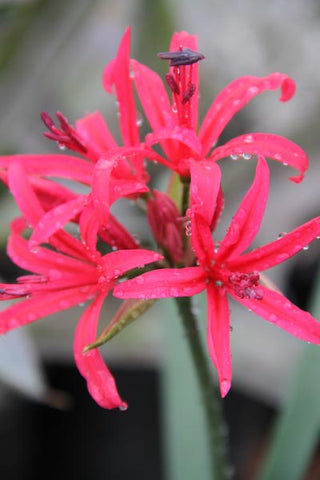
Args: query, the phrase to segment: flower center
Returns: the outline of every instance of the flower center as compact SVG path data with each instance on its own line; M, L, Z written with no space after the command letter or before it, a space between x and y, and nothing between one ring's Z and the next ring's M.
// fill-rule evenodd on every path
M248 273L234 272L228 278L229 282L232 286L234 293L241 298L246 298L260 300L264 297L261 289L257 288L259 284L259 272L254 272Z
M192 80L193 64L205 58L202 54L181 46L178 51L170 52L161 52L157 55L162 59L169 60L170 71L166 76L167 83L173 95L173 104L172 106L173 112L177 114L179 125L186 127L190 127L190 113L191 105L190 100L196 92L196 85Z

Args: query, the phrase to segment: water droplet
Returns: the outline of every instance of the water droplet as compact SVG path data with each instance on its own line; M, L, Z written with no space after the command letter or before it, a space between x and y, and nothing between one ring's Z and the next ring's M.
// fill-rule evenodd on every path
M288 166L288 163L284 162L281 164L284 166Z
M217 253L220 247L220 243L218 242L216 242L214 248L214 252Z
M255 94L259 93L259 88L255 86L252 86L248 88L248 93L252 95L257 95Z
M60 143L58 143L58 146L59 150L64 151L66 150L66 146L64 144Z
M302 249L305 251L309 250L310 246L309 245L305 245Z
M243 159L246 160L251 160L252 158L252 154L248 153L243 153L242 156Z
M277 239L280 239L284 237L287 233L288 232L280 232L278 235Z
M136 125L139 127L143 125L144 120L142 115L138 110L136 120Z
M318 241L320 239L320 235L317 235L316 238Z
M126 405L121 405L120 407L119 405L119 410L122 411L126 411L128 408L128 406Z
M254 139L253 135L250 134L245 136L243 141L246 143L251 143L255 140Z
M215 284L217 287L222 287L223 285L223 281L219 280L217 280L216 279Z
M232 154L231 153L230 158L235 161L238 160L239 160L240 156L241 155L236 154Z

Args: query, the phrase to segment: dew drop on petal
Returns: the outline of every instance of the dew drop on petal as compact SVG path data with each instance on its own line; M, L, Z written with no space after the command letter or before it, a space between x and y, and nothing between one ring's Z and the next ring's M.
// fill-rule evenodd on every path
M239 160L240 156L237 154L232 154L231 153L230 158L235 161L238 160Z
M288 232L280 232L278 235L277 239L280 239L284 237L287 233Z
M248 161L249 160L253 159L252 158L252 154L248 153L243 153L242 156L243 159Z
M303 248L304 252L305 251L309 250L310 246L309 245L305 245Z
M243 141L246 143L251 143L255 140L254 139L253 135L250 134L245 136Z

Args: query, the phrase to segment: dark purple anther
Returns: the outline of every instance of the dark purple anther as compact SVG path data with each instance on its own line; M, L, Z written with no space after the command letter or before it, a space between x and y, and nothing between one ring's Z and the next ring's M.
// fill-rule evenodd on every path
M184 46L181 50L173 52L161 52L157 54L160 59L169 60L169 66L175 66L190 65L199 61L205 58L201 53L197 52L185 47Z

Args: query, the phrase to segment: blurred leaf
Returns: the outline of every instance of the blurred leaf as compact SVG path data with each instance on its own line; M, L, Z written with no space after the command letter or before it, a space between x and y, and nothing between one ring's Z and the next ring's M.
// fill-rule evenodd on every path
M40 6L43 2L43 0L29 1L6 1L0 0L0 70L5 67L7 63L15 52L21 40L21 37L25 31L29 28L35 14Z
M206 480L213 479L210 470L211 465L207 437L206 419L195 369L190 353L188 343L185 337L185 332L172 299L160 302L164 309L163 320L164 336L164 351L161 381L163 431L163 444L166 470L165 474L168 480L192 480L197 479ZM203 326L207 325L202 321Z
M306 345L296 368L290 389L288 398L276 423L269 452L260 474L257 478L261 480L281 480L285 479L298 480L305 478L305 474L318 444L320 428L320 345ZM320 271L315 286L311 311L316 318L320 319Z

